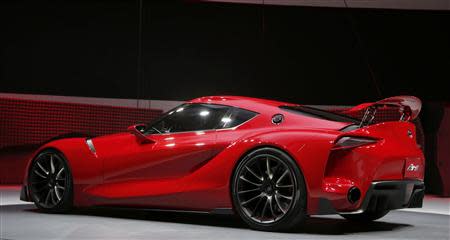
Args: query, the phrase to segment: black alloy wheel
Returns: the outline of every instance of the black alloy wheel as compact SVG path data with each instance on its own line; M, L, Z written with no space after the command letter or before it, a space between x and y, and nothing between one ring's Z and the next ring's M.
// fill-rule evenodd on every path
M232 193L234 208L245 222L251 227L258 230L273 231L280 231L289 230L298 225L306 218L305 210L306 204L306 189L302 173L294 160L285 153L277 149L271 148L262 148L254 151L244 157L238 165L233 176L232 187Z
M63 212L69 210L72 206L72 177L66 161L62 154L54 150L45 150L39 154L33 161L29 171L28 185L31 198L38 208L47 212Z

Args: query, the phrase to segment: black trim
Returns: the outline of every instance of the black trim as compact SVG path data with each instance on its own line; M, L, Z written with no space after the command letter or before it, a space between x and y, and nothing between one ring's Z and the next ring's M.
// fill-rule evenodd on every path
M284 106L279 106L279 108L292 113L297 114L308 117L321 119L331 121L337 122L341 122L359 124L360 120L352 117L334 112L332 112L320 109L302 105L293 106L289 106L283 105Z
M127 206L115 205L97 205L99 206L94 206L90 208L93 209L107 209L128 210L137 210L141 211L158 212L163 212L184 213L198 214L207 215L234 215L235 213L233 209L231 208L217 208L210 210L212 211L204 210L193 210L171 209L152 208L138 207Z
M406 180L404 181L387 181L373 182L372 185L367 192L364 200L360 210L367 211L375 211L392 210L396 209L405 208L421 207L423 200L425 187L423 181L415 180Z
M234 215L235 213L232 208L215 208L217 209L213 209L210 213L216 215Z
M22 201L31 202L31 200L28 193L28 189L27 186L22 186L20 194L20 200Z
M320 198L318 203L318 207L317 212L313 215L322 215L337 214L337 212L333 206L332 205L330 200L325 198Z
M423 200L425 193L425 189L424 182L419 180L401 180L397 181L381 181L373 182L368 190L362 203L361 208L355 211L347 212L338 212L343 214L361 213L367 211L376 211L391 210L405 208L421 208L423 204ZM325 214L333 214L337 213L335 209L331 206L331 202L327 199L323 198L319 199L318 214L322 215Z
M59 135L47 140L47 141L41 143L40 145L44 145L48 143L56 140L72 138L92 138L96 136L91 135L91 134L75 132L70 132L72 133L68 133Z
M424 187L421 189L414 189L414 190L408 204L408 208L422 208L423 204L423 200L425 195L425 189Z

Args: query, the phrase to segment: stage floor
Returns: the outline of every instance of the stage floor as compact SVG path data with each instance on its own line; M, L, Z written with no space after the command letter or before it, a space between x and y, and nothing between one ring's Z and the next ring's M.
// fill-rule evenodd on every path
M19 187L0 187L0 240L29 239L38 240L43 239L151 239L196 239L253 239L257 240L270 239L388 239L450 239L450 198L440 198L426 197L424 209L411 211L393 211L385 217L378 221L370 224L356 224L348 222L338 216L323 216L311 217L298 232L290 233L275 233L254 231L249 229L235 217L181 213L128 210L99 209L95 210L79 210L70 214L46 214L37 212L33 204L25 203L19 200Z

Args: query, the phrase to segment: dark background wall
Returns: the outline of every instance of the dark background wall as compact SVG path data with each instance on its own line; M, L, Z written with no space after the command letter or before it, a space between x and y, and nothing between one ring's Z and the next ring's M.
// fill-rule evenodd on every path
M428 11L340 9L284 6L252 5L174 1L144 1L141 10L139 1L96 1L1 1L0 6L0 92L123 98L142 98L184 100L204 95L221 94L247 95L285 100L309 104L353 104L399 94L413 94L427 101L450 101L450 95L444 85L450 78L450 16L448 12Z

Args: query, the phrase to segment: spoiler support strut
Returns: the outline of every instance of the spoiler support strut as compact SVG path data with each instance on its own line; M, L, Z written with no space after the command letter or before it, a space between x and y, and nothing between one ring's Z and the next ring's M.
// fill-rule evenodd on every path
M365 126L370 125L374 119L377 111L377 107L375 106L371 106L367 108L360 123L359 128L361 128Z
M357 112L365 109L365 112L359 126L360 128L371 124L375 117L377 110L382 107L393 107L398 109L401 114L399 121L411 121L415 119L419 115L422 105L421 100L413 96L396 96L381 100L376 102L368 103L364 103L356 106L343 112L344 114L348 114Z

